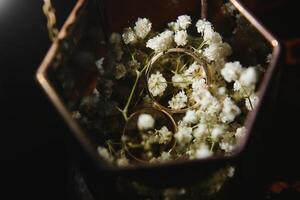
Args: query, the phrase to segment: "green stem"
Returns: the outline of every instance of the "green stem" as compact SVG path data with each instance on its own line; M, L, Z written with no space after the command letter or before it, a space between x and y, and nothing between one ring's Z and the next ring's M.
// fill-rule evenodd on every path
M128 109L134 94L135 90L137 86L138 81L140 77L140 73L141 74L137 69L136 72L136 78L133 86L128 99L126 104L122 112L125 119L127 122L128 117L127 115Z

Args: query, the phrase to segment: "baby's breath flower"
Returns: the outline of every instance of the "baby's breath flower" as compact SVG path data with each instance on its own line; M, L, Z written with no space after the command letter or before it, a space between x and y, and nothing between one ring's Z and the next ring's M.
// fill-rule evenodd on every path
M207 30L212 30L213 28L212 29L212 24L204 19L205 20L199 19L196 24L196 26L198 33L200 33L205 34L203 33Z
M208 47L204 49L203 54L207 59L209 61L214 61L218 62L220 60L224 59L228 56L231 55L231 47L226 43L213 43L208 46Z
M205 79L201 78L201 79L194 80L192 84L192 90L195 92L200 91L206 89L207 89L207 87Z
M220 116L221 121L225 123L229 123L234 121L235 117L241 113L241 111L237 105L229 98L231 97L226 97L223 102L223 108L221 113Z
M133 44L137 42L137 37L134 31L130 28L130 27L125 30L125 31L122 35L123 40L125 44Z
M243 125L243 127L240 127L236 129L235 136L238 140L244 138L246 134L246 129Z
M164 94L162 93L166 90L167 86L167 82L165 78L163 76L158 70L155 74L151 74L150 78L148 80L148 87L151 94L155 97L156 96L160 96Z
M172 83L174 87L177 87L183 89L188 87L190 83L188 79L183 75L181 74L177 74L177 73L173 75L172 78Z
M211 131L211 137L213 141L216 141L224 132L224 128L220 125L216 125Z
M187 42L187 37L188 35L186 30L182 30L178 31L175 33L174 40L178 46L184 46L186 45L188 41Z
M239 80L242 85L247 87L253 85L255 85L257 81L257 73L255 67L249 67L245 69L244 69L241 74Z
M236 9L231 2L227 2L227 4L226 2L222 8L222 11L225 13L230 13L228 14L233 15L236 10Z
M164 162L168 161L172 159L170 152L166 152L164 150L159 157L155 158L155 157L150 160L150 162Z
M226 153L231 153L234 148L235 147L231 144L227 142L222 141L222 142L219 143L220 149L224 150Z
M184 125L180 125L178 128L178 130L175 134L174 136L180 145L184 145L188 143L192 140L192 128L190 127L188 127Z
M208 133L207 125L203 123L201 123L197 125L197 128L193 130L193 136L197 139L201 138L203 135Z
M245 105L247 109L251 111L252 110L256 107L259 101L259 96L258 98L257 94L251 94L249 98L245 98ZM251 100L251 104L250 102Z
M229 82L235 81L238 80L242 71L242 66L239 61L234 61L236 62L230 62L226 63L224 67L221 71L221 74L226 81Z
M109 162L112 162L113 161L113 157L112 156L106 148L101 146L98 146L97 151L100 156L105 160Z
M150 114L148 114L142 113L144 114L140 114L137 121L137 125L138 129L142 131L143 130L148 130L154 128L155 120Z
M184 91L181 91L174 96L172 98L168 103L169 103L169 107L176 110L181 109L185 107L186 107L187 100L188 100L186 95Z
M118 159L117 158L117 162L116 160L118 166L128 166L129 164L129 160L124 156Z
M175 32L180 30L180 27L178 23L176 22L170 22L169 24L168 22L168 27L173 31Z
M157 131L159 135L159 144L166 144L171 141L172 137L172 132L168 130L169 129L165 126L164 126L159 130Z
M183 119L183 123L184 122L187 124L193 124L197 123L198 119L198 118L197 114L195 110L188 110L185 115Z
M204 33L203 38L206 43L207 44L211 44L216 43L214 44L218 43L222 43L222 38L220 34L216 32L212 29L211 29L207 28L209 29L204 30Z
M239 92L242 97L247 97L248 95L253 93L255 89L255 85L251 85L247 86L242 85L242 83L239 80L235 81L235 82L233 86L233 90L236 92Z
M217 94L220 96L225 96L226 95L226 91L227 91L226 87L219 87L217 90Z
M144 39L148 34L151 30L152 26L152 23L148 20L150 19L144 18L138 18L138 20L136 21L134 29L135 33L139 38Z
M148 40L146 46L147 47L152 49L157 52L159 52L164 51L170 47L173 41L174 37L174 33L172 31L168 30L165 31L161 33L157 36Z
M104 58L102 57L95 62L95 63L98 71L100 75L103 75L104 74L104 70L103 66Z
M272 59L272 54L268 54L266 58L266 63L270 63Z
M235 168L231 166L229 168L228 166L227 172L227 176L231 178L234 176L235 172Z
M195 73L199 71L201 68L201 67L197 62L193 62L188 68L188 69L185 70L184 75L187 76L195 75Z
M178 23L181 29L185 30L190 26L192 22L191 21L191 17L187 15L182 15L178 17L176 22Z
M81 118L81 115L79 111L74 111L72 112L72 116L74 119L78 119L77 120Z
M194 156L196 157L194 158L201 159L202 159L210 157L213 155L213 152L209 150L208 146L204 144L202 144L196 151Z
M116 67L115 76L116 79L120 79L124 77L126 74L126 68L123 64L119 63Z

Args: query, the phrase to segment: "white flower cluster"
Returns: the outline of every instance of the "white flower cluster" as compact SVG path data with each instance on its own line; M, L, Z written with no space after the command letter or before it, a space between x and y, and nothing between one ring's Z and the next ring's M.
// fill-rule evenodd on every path
M148 40L146 46L156 51L157 52L164 51L168 49L171 45L174 39L174 33L172 31L168 30L165 31L161 33L157 36L153 38Z
M255 67L250 67L246 68L241 66L240 62L236 61L234 62L229 62L225 64L223 69L221 70L221 74L226 81L230 83L230 82L234 82L233 89L236 93L237 93L243 98L245 98L245 103L246 107L248 110L252 110L258 104L259 98L255 92L256 85L258 78L257 71Z
M148 81L148 87L151 94L155 97L155 96L159 96L163 95L163 94L167 87L167 82L165 78L163 76L158 70L155 74L151 74L151 75Z
M142 104L136 102L126 105L145 106L157 106L166 112L170 112L171 124L175 123L174 129L170 130L170 124L163 124L163 120L159 120L150 114L142 113L136 119L137 138L133 139L123 134L117 150L111 150L112 146L98 148L98 153L103 159L121 166L125 166L133 163L126 156L130 148L137 148L142 151L142 156L135 161L140 159L155 163L183 158L194 159L205 159L221 153L226 156L232 154L238 144L243 142L246 136L246 129L243 125L243 121L248 110L253 110L260 100L256 88L259 77L257 67L243 67L239 61L228 62L228 57L232 52L231 47L214 28L209 21L202 19L198 20L195 25L198 33L189 35L188 30L192 23L191 17L186 15L180 15L175 22L170 22L167 29L159 33L151 32L152 24L147 18L138 18L134 27L127 28L123 34L112 34L110 40L115 47L115 55L116 59L114 79L138 77L128 73L132 69L136 74L146 76L147 95L143 91L139 94ZM103 57L96 62L100 76L103 75ZM126 116L128 107L120 110L126 120L131 120ZM139 84L131 88L140 88L144 86L144 81L135 81ZM228 177L233 176L234 169L228 169ZM175 53L166 51L171 48L181 52ZM136 91L132 89L130 99ZM229 12L234 12L231 7L228 7ZM153 64L152 58L158 58ZM74 113L75 118L82 118ZM191 54L184 54L185 50ZM124 43L129 45L125 47ZM134 158L135 154L130 156Z
M140 39L143 39L148 35L151 30L152 27L152 23L146 18L138 18L133 29L130 27L126 29L122 36L125 44L133 44L137 42L139 38Z
M227 56L231 55L232 51L231 52L231 47L226 43L222 41L222 38L220 34L214 31L213 27L211 23L205 20L200 19L196 24L197 30L199 34L200 32L203 36L203 39L206 44L208 44L208 48L207 46L203 51L203 55L207 58L208 61L223 62Z

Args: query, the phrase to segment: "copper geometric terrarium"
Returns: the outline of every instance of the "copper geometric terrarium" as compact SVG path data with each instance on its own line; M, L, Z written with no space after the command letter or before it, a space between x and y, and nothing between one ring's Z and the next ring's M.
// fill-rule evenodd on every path
M272 77L274 76L274 72L280 51L279 43L237 0L229 0L231 8L235 10L235 16L239 16L238 21L224 11L223 1L218 0L208 1L204 0L180 1L152 1L146 2L130 0L126 1L97 1L79 0L52 45L36 74L38 81L54 105L58 110L86 152L95 162L99 170L124 174L138 178L141 173L150 181L156 180L152 172L158 173L160 178L164 178L170 182L175 179L174 172L177 179L192 177L196 176L200 177L205 176L224 166L227 162L234 162L241 154L245 148L264 100ZM138 165L127 167L117 167L110 165L100 157L97 151L97 142L103 139L93 132L87 131L72 115L72 111L76 110L81 99L92 94L97 84L97 71L95 62L111 48L108 41L109 35L114 32L122 32L123 28L128 26L128 22L132 24L138 17L146 17L151 19L156 29L160 30L164 24L173 20L178 16L184 14L191 15L193 19L205 18L212 22L215 28L231 46L234 54L232 59L237 59L247 66L253 66L264 62L268 54L270 54L267 66L263 69L264 73L259 83L258 90L260 101L254 110L247 114L244 124L247 129L246 137L240 142L230 156L215 156L198 160L179 160L163 163L148 164L142 162ZM105 124L120 123L116 117L112 119L99 120L99 127L92 129L109 133L105 128ZM146 109L146 112L156 112L162 118L168 118L174 112L161 107L155 107L156 111ZM187 54L198 60L191 52L176 49L172 51L179 51ZM170 129L176 129L172 117L169 123ZM209 80L209 72L205 73L207 81ZM108 85L104 85L101 89L105 90ZM169 149L174 145L171 140ZM134 111L131 118L136 118ZM107 105L103 103L98 109ZM91 108L91 112L97 112ZM178 169L182 172L178 175ZM197 176L193 172L197 171Z

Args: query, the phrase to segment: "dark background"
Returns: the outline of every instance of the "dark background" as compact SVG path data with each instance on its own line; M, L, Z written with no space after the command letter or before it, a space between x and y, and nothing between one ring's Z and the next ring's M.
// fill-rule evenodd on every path
M40 199L66 199L70 197L68 177L68 171L70 167L70 160L68 142L71 137L69 130L37 84L35 77L35 73L50 45L46 28L46 21L42 11L42 0L0 0L0 117L1 165L4 169L0 171L0 180L5 187L1 186L8 195L4 199L15 199L18 194L23 198ZM282 70L279 88L278 103L268 117L264 118L264 141L265 148L260 157L261 172L265 186L266 194L269 190L269 186L279 181L283 181L290 186L300 181L299 173L300 143L298 136L300 132L299 126L300 100L300 63L286 63L285 51L283 51L280 64ZM284 47L287 40L300 38L299 25L299 7L295 0L243 0L244 3L270 31L278 37ZM54 0L53 2L57 10L59 26L63 23L76 1L72 0ZM286 193L275 195L273 199L297 199L295 189L289 189ZM300 51L300 46L295 51L295 55L299 57ZM253 190L257 186L253 185Z

